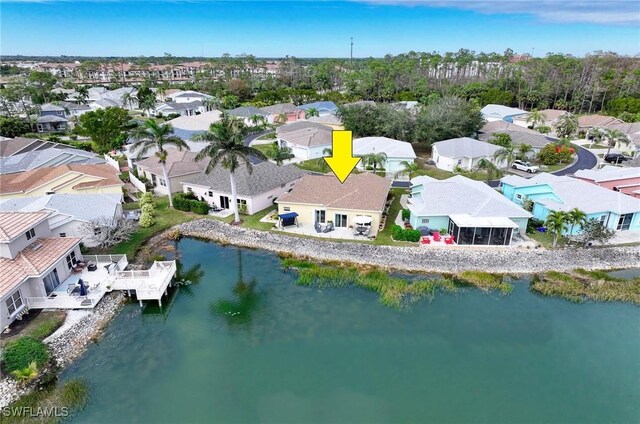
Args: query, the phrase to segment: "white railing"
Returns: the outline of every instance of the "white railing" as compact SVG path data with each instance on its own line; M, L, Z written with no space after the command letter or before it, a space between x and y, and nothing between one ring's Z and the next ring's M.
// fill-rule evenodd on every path
M131 171L129 174L129 178L132 185L142 192L147 192L147 190L145 184L137 178L135 176Z
M116 271L115 278L111 283L111 290L135 290L137 298L141 300L154 299L160 299L167 288L176 271L176 265L175 261L157 261L147 270Z
M91 262L96 264L105 263L111 263L116 262L118 265L118 269L124 269L128 264L127 258L125 254L115 254L111 255L83 255L84 262ZM125 267L121 267L122 264Z
M29 309L47 309L51 308L64 309L91 308L95 307L100 300L100 298L77 297L67 296L58 296L53 298L43 297L27 297L26 302Z
M107 163L113 167L119 172L120 170L120 166L117 160L116 160L109 155L108 154L104 154L104 158Z

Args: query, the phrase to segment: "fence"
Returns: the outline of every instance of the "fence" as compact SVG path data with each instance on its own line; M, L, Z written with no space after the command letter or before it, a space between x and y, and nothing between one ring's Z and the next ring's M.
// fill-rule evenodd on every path
M130 181L133 186L137 188L140 192L147 192L146 185L132 174L134 173L130 173L129 176Z
M109 155L108 154L104 154L104 158L107 163L108 164L115 168L118 172L120 171L120 167L118 161L113 158Z

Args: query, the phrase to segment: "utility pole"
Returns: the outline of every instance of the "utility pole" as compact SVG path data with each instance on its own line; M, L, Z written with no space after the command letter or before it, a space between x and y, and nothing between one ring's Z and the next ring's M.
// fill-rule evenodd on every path
M350 63L352 66L353 60L353 47L354 43L353 42L353 37L350 37Z

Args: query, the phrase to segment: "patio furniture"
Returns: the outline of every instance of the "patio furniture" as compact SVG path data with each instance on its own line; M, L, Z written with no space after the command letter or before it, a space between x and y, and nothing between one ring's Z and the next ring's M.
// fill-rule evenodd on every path
M87 270L90 272L96 271L97 269L97 264L91 263L90 262L87 266Z
M450 237L446 237L444 240L445 244L450 245L452 245L454 242L454 237L452 236Z
M538 232L545 233L547 230L547 228L545 227L538 227L537 230Z
M74 283L69 283L67 287L67 294L72 294L75 289L76 289L76 284Z
M433 239L435 242L439 242L441 239L441 237L439 231L434 231L433 234Z
M421 239L421 244L430 244L431 241L428 236L423 236Z
M331 222L329 222L322 231L322 233L327 233L334 230L334 224Z

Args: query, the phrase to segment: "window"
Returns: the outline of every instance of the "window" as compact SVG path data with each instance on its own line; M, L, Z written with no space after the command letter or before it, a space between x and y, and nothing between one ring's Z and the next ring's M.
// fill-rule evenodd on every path
M240 205L245 205L245 206L247 205L247 201L244 199L237 199L237 204Z
M68 255L66 257L66 262L69 269L70 269L75 265L76 259L75 251L73 251Z
M427 218L423 218L422 220L421 218L421 223L426 224L430 223L429 222L429 219Z
M345 214L340 214L336 213L335 216L335 226L338 227L347 227L347 215Z
M605 224L606 218L607 216L606 215L602 215L599 219L599 221L603 224Z
M462 164L462 160L461 159L457 161L457 164L460 165Z
M59 233L59 236L63 238L66 237L66 233Z
M164 179L163 178L159 178L159 184L162 186L166 187L166 183Z
M322 223L322 224L326 223L326 211L324 210L316 210L315 213L315 222L318 223Z
M288 212L291 210L290 207L283 207L283 211Z
M27 241L35 237L35 229L33 228L26 232Z
M213 197L213 192L212 191L208 191L208 195L209 197Z
M102 229L100 228L94 228L94 236L98 236L102 234Z
M23 304L24 303L20 293L19 290L10 295L6 301L7 308L10 316L14 314Z

